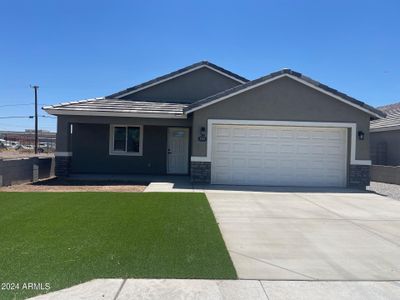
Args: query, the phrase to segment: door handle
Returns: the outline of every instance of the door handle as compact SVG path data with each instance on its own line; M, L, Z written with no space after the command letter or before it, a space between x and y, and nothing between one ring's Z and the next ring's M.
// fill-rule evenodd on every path
M169 154L173 154L172 153L170 149L168 149L167 153Z

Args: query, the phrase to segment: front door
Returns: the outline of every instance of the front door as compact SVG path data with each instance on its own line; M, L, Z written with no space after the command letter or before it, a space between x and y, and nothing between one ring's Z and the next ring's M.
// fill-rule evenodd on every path
M188 174L189 138L189 128L177 128L169 127L168 130L167 153L167 174Z

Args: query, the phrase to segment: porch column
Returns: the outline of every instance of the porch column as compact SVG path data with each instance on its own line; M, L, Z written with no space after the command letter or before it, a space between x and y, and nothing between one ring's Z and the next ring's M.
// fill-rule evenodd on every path
M55 164L55 175L61 177L65 177L69 175L72 154L71 141L71 133L72 135L71 128L72 124L65 118L60 115L57 119L57 128L56 141Z

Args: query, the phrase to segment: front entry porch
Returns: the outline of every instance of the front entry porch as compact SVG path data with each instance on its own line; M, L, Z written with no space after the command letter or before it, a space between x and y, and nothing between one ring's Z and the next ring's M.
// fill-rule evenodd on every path
M56 176L66 177L72 174L107 174L119 176L142 175L165 175L170 174L189 175L190 135L191 127L187 120L120 118L115 119L79 117L75 116L65 120L59 120L58 125L63 128L58 128L56 159Z

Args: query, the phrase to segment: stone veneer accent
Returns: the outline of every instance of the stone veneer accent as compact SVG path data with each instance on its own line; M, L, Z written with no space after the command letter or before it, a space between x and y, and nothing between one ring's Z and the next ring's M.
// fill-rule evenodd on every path
M69 175L71 162L71 157L69 156L56 156L55 159L55 175L61 177L65 177Z
M368 165L350 165L349 170L349 187L352 188L365 189L370 183L370 166Z
M191 181L194 183L205 183L209 184L211 181L211 162L191 162Z

